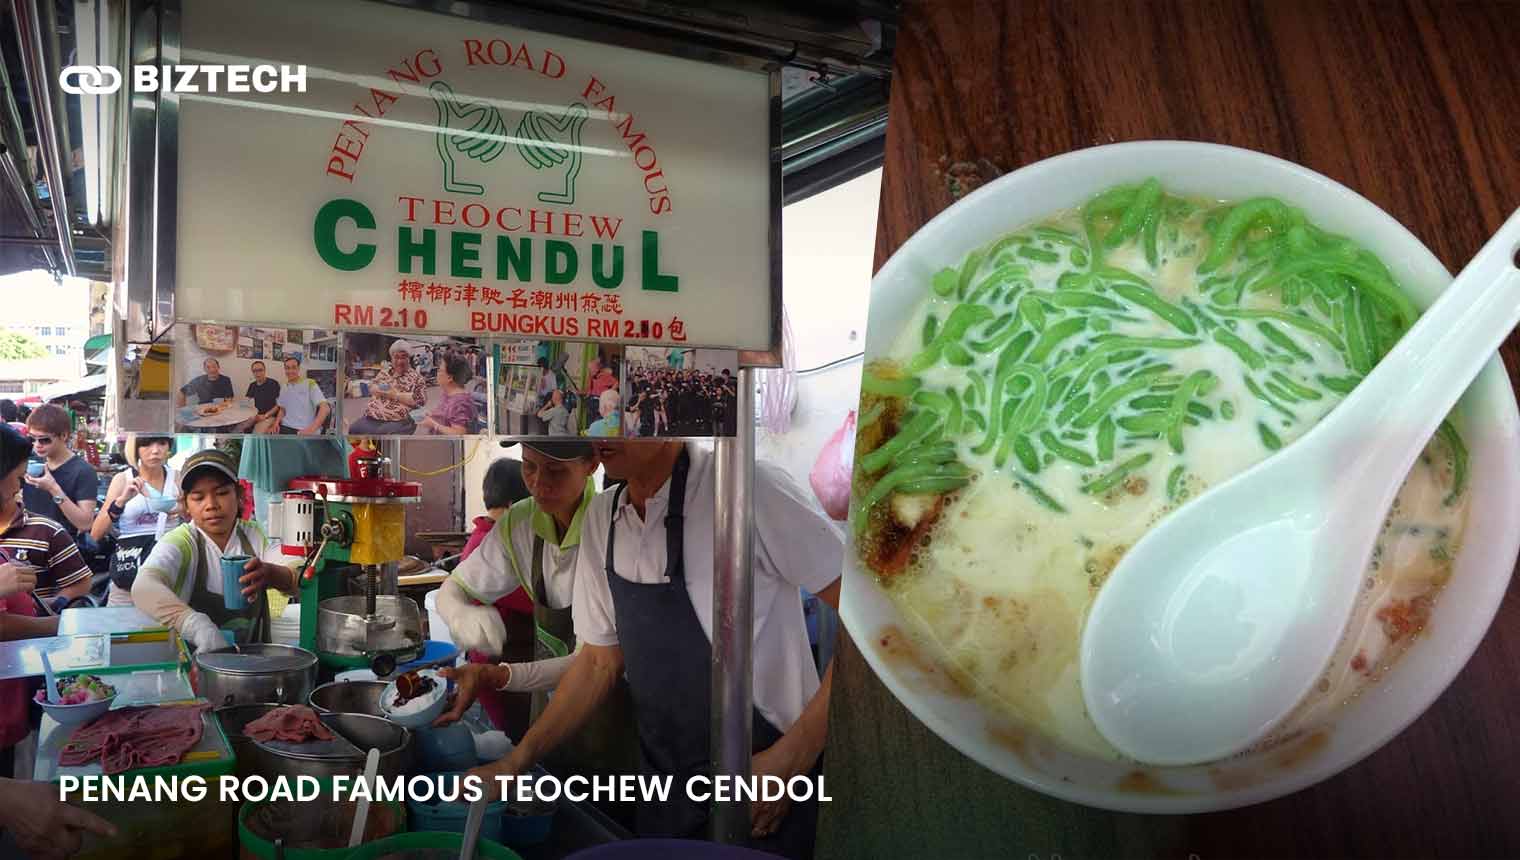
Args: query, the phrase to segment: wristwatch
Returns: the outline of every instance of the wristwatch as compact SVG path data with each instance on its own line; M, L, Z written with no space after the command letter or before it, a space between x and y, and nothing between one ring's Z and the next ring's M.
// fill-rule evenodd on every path
M52 502L56 505L61 505L67 500L67 496L63 494L59 494L52 497Z

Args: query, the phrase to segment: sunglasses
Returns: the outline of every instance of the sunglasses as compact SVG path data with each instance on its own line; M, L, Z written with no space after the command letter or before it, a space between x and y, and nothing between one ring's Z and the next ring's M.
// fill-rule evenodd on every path
M54 441L54 437L45 435L41 436L37 435L30 436L31 442L35 445L46 445L50 444Z

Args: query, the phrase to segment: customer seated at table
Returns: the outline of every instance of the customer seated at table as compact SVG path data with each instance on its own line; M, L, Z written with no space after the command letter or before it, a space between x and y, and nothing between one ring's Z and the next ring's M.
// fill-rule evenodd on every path
M241 432L270 433L277 429L276 410L282 389L279 381L268 378L266 364L262 361L253 361L249 367L254 378L247 388L244 396L252 401L256 412L256 416L244 423L240 428Z
M138 567L148 556L155 543L169 530L181 524L177 475L167 462L174 450L172 437L166 436L129 435L124 454L132 466L117 473L108 488L105 506L97 516L89 535L98 543L114 531L115 543L111 558L108 606L132 606L131 589Z
M203 362L203 375L195 377L179 389L176 396L176 405L181 408L187 405L187 397L193 394L197 399L197 404L209 404L219 398L232 399L235 395L231 378L221 375L219 361L214 358L206 358Z
M284 369L287 381L282 387L277 407L278 417L278 432L283 435L317 435L321 433L331 412L331 407L318 384L303 374L300 356L289 356L284 359Z
M139 568L130 594L137 609L164 626L176 630L186 642L201 650L226 647L222 627L242 636L265 586L293 594L297 587L296 575L290 568L261 561L272 545L257 522L239 520L243 491L238 481L237 464L229 454L216 449L205 449L190 456L184 464L180 482L183 505L191 521L165 534ZM231 554L250 556L239 584L249 607L241 610L226 609L220 559Z
M426 402L427 383L423 376L412 366L410 343L399 340L392 343L389 349L390 366L382 369L372 381L370 387L372 395L364 415L352 423L348 433L361 436L412 435L417 431L417 425L411 417L411 411L423 407Z
M420 425L420 429L430 435L465 435L471 433L477 420L476 406L473 393L466 388L473 377L469 362L461 356L449 355L438 370L437 379L443 390L442 397Z
M71 599L89 594L91 572L74 540L56 522L28 512L21 500L21 487L31 449L27 439L7 425L0 425L0 642L57 635L57 612ZM31 726L28 699L36 685L26 678L0 681L0 775L13 773L15 745L28 735Z

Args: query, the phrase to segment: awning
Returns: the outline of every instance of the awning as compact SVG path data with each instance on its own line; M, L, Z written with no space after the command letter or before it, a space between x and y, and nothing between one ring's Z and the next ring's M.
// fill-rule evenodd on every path
M86 356L90 356L94 353L104 350L110 347L112 342L112 335L108 334L101 334L90 337L83 345L83 351Z
M95 374L77 380L54 383L39 390L36 394L44 401L49 401L92 390L103 388L106 383L106 374Z

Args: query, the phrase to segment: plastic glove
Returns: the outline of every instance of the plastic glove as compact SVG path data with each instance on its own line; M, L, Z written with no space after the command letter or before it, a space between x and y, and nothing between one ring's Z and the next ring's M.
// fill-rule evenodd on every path
M226 647L227 643L220 629L210 617L202 613L192 613L181 623L180 635L198 651L207 651Z
M474 650L495 656L502 654L507 637L505 627L495 607L475 604L455 582L445 581L439 595L437 608L448 627L455 644L463 651Z

